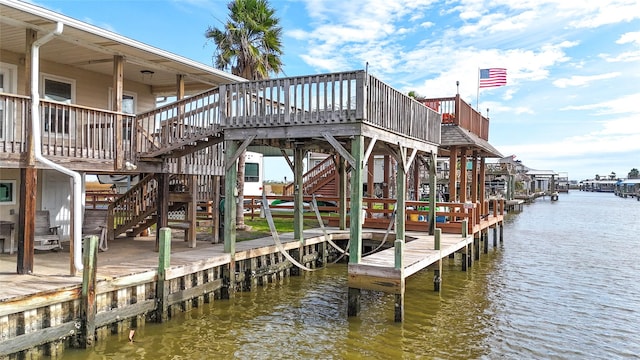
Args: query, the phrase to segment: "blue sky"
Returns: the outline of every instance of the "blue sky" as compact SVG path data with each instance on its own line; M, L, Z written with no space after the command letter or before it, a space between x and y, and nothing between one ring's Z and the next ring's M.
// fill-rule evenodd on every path
M291 76L364 69L367 62L371 74L405 93L412 90L426 97L448 97L456 94L456 81L460 81L460 95L474 107L477 101L484 115L488 107L490 118L490 143L505 155L514 155L530 168L568 172L570 179L580 180L613 172L624 178L631 168L640 168L640 2L632 0L535 1L492 0L433 1L425 0L296 0L271 0L284 31L284 75ZM36 4L162 49L211 65L214 45L205 41L204 32L210 26L221 27L227 16L226 0L153 0L143 1L39 0ZM481 89L477 100L478 68L507 67L507 86ZM291 173L280 158L266 167L268 180L281 180L283 175Z

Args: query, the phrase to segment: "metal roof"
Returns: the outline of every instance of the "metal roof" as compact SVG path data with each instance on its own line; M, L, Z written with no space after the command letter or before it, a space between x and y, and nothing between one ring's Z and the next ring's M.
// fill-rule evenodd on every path
M40 59L104 74L111 76L113 72L113 57L117 55L125 58L124 77L151 86L154 93L161 95L174 94L176 87L176 75L185 75L185 92L199 92L222 84L247 81L242 78L175 54L162 50L115 33L29 3L13 0L0 0L0 42L3 50L21 54L25 54L26 44L26 28L38 31L39 35L52 32L58 22L64 24L63 32L40 49ZM150 70L154 74L146 76L142 75L142 70Z
M448 150L447 148L453 146L461 146L466 147L472 150L478 150L478 156L490 158L503 158L504 156L487 141L479 137L470 131L459 126L450 124L445 124L441 126L441 142L439 146Z

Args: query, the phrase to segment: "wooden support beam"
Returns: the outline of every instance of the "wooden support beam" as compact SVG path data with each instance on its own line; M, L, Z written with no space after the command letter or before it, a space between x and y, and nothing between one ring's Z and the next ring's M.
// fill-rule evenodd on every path
M168 227L169 196L169 175L165 173L157 173L156 176L158 184L158 194L157 213L157 217L156 228L159 229L164 227ZM156 235L155 252L159 251L160 237L160 232L157 230Z
M116 112L115 116L114 135L115 149L114 170L119 170L124 168L124 149L123 145L124 141L123 136L123 131L119 130L124 128L122 113L122 101L124 93L123 87L124 77L124 57L121 55L114 55L113 62L113 81L112 100L113 108L112 110Z
M348 200L347 193L348 184L347 169L346 161L343 157L338 155L337 158L338 158L339 186L339 201L340 205L339 212L339 227L341 230L345 230L347 225L346 219L347 217Z
M348 290L348 310L347 312L349 317L353 316L357 316L360 311L360 305L361 289L357 288L353 288L349 287Z
M20 199L19 216L17 230L18 243L17 260L17 274L29 274L33 273L34 263L34 248L35 226L37 191L37 171L35 167L20 168L20 175L21 179L20 186Z
M197 218L197 206L198 184L198 175L190 175L190 184L189 188L191 193L191 201L187 205L187 218L189 222L188 241L188 247L192 248L196 248L197 238L196 228L197 224L196 222Z
M227 172L230 171L231 166L234 166L236 162L251 143L255 138L257 136L254 134L255 135L250 135L249 138L245 139L241 145L236 150L232 152L231 157L229 161L225 160L225 164ZM226 152L230 150L229 149L225 147L225 159L227 155ZM225 145L228 142L230 141L225 141Z
M294 149L294 217L293 221L294 225L294 239L299 240L301 244L304 244L303 230L304 212L304 195L303 188L304 184L303 179L303 169L304 149L297 144Z
M295 172L295 167L291 160L284 149L280 149L281 152L283 156L290 168L292 172Z
M396 239L403 241L405 240L406 207L406 168L403 167L405 163L403 159L398 159L399 164L403 164L399 168L396 174L396 201L397 199L396 208Z
M356 159L336 140L330 133L324 132L320 134L334 147L334 148L343 158L347 160L352 167L356 167ZM360 161L364 160L364 149L362 155ZM365 140L360 140L363 141ZM352 151L353 153L353 148Z
M213 218L212 221L213 225L212 232L212 243L216 244L220 242L220 202L221 198L220 193L220 185L221 181L220 176L213 176L213 187L212 191L213 195L213 205L211 210Z
M97 311L96 300L97 264L98 237L93 235L84 240L83 249L83 275L81 305L81 338L80 343L83 348L90 348L95 345L96 315Z
M224 252L229 253L233 255L235 252L236 230L236 203L238 191L237 186L237 167L235 166L238 154L237 152L238 148L237 141L231 140L227 140L225 143L225 167L227 170L225 176L225 189L224 212Z
M467 202L467 154L466 149L463 149L460 159L460 183L459 198L462 203Z
M364 137L361 135L356 135L351 142L351 153L349 156L353 159L351 177L350 216L350 236L349 259L349 264L356 264L360 263L362 254L362 207L363 191L362 180L364 149Z
M370 142L365 153L363 158L363 162L367 163L369 159L375 145L377 141L377 136L373 136L375 137L371 138Z
M484 179L479 179L478 156L478 152L474 150L473 155L473 162L471 182L471 201L476 204L479 200L479 188L484 186ZM481 216L485 213L481 212Z
M171 228L163 227L158 230L160 242L159 258L157 274L156 295L156 299L158 302L156 312L156 321L160 323L168 321L168 309L169 303L168 298L170 290L170 283L166 278L166 273L170 266L171 242Z
M429 220L428 218L429 226L429 234L434 235L436 219L436 213L437 205L436 201L437 179L437 152L431 152L429 158L430 156L429 167L429 190L430 188L429 197Z
M458 150L456 146L451 146L450 150L449 169L449 197L448 202L457 202L458 197L457 194L457 152Z

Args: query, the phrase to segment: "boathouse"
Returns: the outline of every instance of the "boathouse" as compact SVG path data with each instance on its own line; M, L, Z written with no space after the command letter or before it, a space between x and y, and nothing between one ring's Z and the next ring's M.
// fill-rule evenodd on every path
M434 289L439 289L442 258L460 253L463 270L480 256L480 243L487 252L488 230L494 229L494 246L503 222L504 201L487 199L484 188L485 158L502 156L488 142L489 121L457 96L419 103L362 70L256 81L248 81L28 3L0 0L0 66L3 82L0 104L0 180L5 201L0 204L2 248L17 273L0 275L11 287L0 298L0 357L24 352L56 354L66 346L93 346L97 338L151 321L166 321L172 314L296 272L298 268L311 269L348 254L349 315L357 315L362 288L395 294L394 320L403 320L405 280L425 268L435 272ZM262 239L238 242L235 224L236 188L237 160L245 150L286 157L293 172L293 232ZM336 218L323 220L318 211L319 229L303 230L304 204L316 200L314 190L305 192L312 175L303 173L303 160L308 152L327 154L337 175ZM136 176L138 180L125 194L113 194L102 209L89 209L85 188L86 178L92 175ZM394 188L380 199L363 196L364 167L376 157L384 159L383 176ZM198 203L213 203L211 241L197 242L196 216ZM436 201L437 167L448 157L448 201ZM48 245L70 248L68 260L53 256L35 250ZM425 168L429 176L429 200L418 199L419 175ZM224 197L224 232L219 240L219 198ZM155 227L155 242L138 241L140 232ZM172 241L172 229L184 231L184 242ZM156 99L162 96L176 100L156 108ZM182 208L185 217L170 220L169 213ZM269 214L268 200L262 202L263 212ZM407 198L409 184L415 197Z

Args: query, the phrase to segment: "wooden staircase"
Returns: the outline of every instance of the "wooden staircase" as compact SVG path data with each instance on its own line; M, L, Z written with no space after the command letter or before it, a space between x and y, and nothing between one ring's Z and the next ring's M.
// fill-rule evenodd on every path
M338 196L338 173L336 165L336 155L331 155L326 158L320 163L303 175L303 194L306 195ZM296 184L292 183L285 186L283 190L284 195L293 195Z
M136 236L157 222L157 213L159 197L158 192L158 183L155 174L149 174L142 179L108 206L108 239L113 239L118 236L125 233L131 237ZM189 190L188 183L182 175L171 175L169 182L170 191L169 196L169 211L176 211L182 209L190 202L194 201Z

